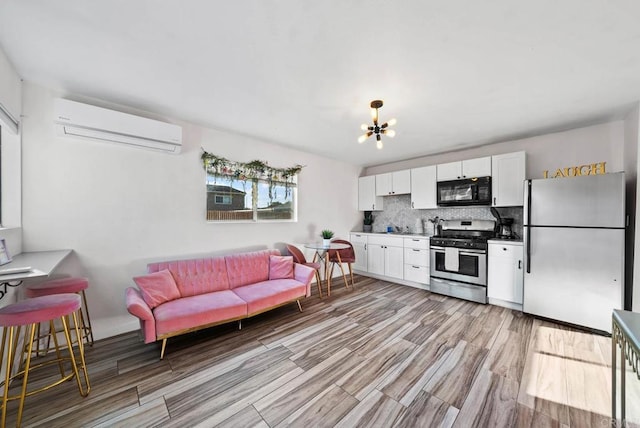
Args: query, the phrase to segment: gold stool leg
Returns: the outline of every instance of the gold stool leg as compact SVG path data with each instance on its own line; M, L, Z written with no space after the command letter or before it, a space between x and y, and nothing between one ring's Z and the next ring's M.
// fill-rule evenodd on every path
M1 352L2 356L4 356L5 346L6 344L7 352L6 357L4 391L2 399L2 413L0 422L0 426L5 427L6 425L6 416L9 392L10 376L12 369L12 363L14 356L13 347L12 349L13 341L14 327L3 327L3 334ZM7 329L8 331L8 339L7 336Z
M94 343L94 338L89 311L86 297L85 290L82 290L81 294L83 299L84 311L81 307L81 312L80 312L82 320L83 329L83 333L85 333L85 338L89 339L90 336L90 341L88 340L87 341L92 347ZM86 320L88 325L89 326L85 325L83 313L86 312Z
M73 312L73 319L78 345L80 357L80 363L83 370L83 374L85 378L86 390L83 390L83 388L79 373L78 366L73 348L73 343L69 329L70 323L68 315L61 317L65 336L70 356L73 371L76 378L78 388L81 396L88 396L90 389L89 378L87 372L84 355L83 343L79 331L78 320L75 312Z
M29 339L29 343L27 357L24 370L23 381L18 410L16 426L20 426L23 413L24 402L27 394L27 386L29 371L30 369L31 357L33 350L33 341L35 336L36 326L38 324L31 324L30 328ZM26 328L25 331L26 334Z
M50 320L49 334L47 340L48 345L47 348L48 350L50 347L50 342L51 338L53 338L56 355L60 372L62 378L65 377L65 372L64 365L57 337L57 332L54 324L54 320Z

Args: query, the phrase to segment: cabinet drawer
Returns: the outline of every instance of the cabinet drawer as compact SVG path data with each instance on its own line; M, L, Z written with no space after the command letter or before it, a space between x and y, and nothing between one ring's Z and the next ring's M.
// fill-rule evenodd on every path
M428 250L429 248L429 239L427 238L404 238L404 247L407 248L420 249L424 249Z
M430 259L429 258L429 251L424 249L418 249L404 248L404 260L406 264L416 265L419 266L428 267Z
M361 234L353 233L351 234L350 235L350 241L353 243L361 243L366 244L368 239L366 234Z
M488 256L491 258L501 258L516 259L522 257L523 249L522 245L500 244L489 243L488 248Z
M373 245L378 245L398 247L403 247L403 238L399 237L380 236L376 235L369 235L368 238L368 244Z
M430 273L428 267L405 264L404 273L404 280L412 281L424 284L430 284Z

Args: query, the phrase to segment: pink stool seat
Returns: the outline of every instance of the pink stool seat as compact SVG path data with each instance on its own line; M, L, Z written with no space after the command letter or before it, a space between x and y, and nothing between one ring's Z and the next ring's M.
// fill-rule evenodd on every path
M30 298L50 295L54 294L71 293L78 293L88 288L88 279L84 278L72 277L74 278L63 278L44 282L26 287L26 296Z
M34 324L55 319L72 313L80 308L81 302L80 296L76 294L56 294L54 295L38 297L23 300L0 309L0 326L7 327Z

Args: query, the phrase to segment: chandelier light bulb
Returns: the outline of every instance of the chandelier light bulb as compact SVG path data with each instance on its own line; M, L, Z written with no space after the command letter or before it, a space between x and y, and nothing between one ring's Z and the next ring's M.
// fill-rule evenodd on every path
M366 133L358 138L358 142L361 143L365 142L370 136L375 135L376 141L376 146L379 150L383 148L383 143L380 135L386 135L391 138L395 136L395 131L387 128L397 123L395 118L382 124L378 123L379 118L378 111L383 105L383 100L373 100L370 104L370 109L373 125L362 124L361 129Z

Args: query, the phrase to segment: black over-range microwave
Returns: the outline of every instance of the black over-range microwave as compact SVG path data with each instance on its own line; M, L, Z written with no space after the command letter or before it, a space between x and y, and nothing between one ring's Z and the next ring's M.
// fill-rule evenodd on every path
M491 205L492 191L491 176L483 177L437 182L437 205L442 206L455 206L478 205Z

